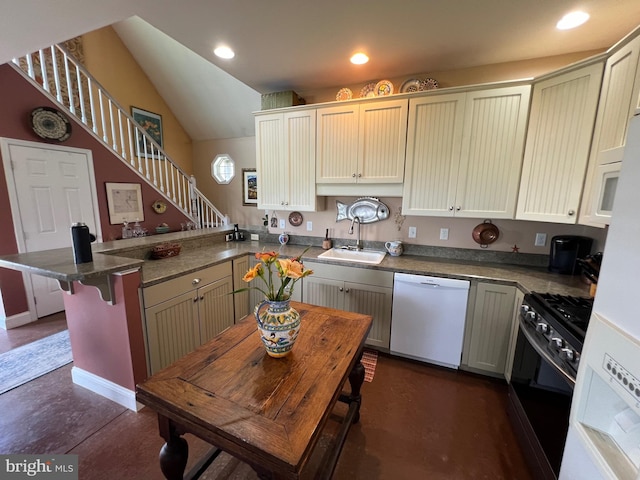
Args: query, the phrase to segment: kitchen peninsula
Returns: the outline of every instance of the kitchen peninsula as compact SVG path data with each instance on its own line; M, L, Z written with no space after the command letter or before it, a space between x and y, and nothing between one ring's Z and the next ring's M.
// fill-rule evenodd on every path
M284 246L256 241L224 242L225 229L204 229L107 242L93 245L93 263L75 265L71 248L4 256L0 257L0 267L57 279L65 292L64 301L74 360L73 381L134 410L141 407L135 400L135 386L147 378L150 370L147 351L147 335L141 303L141 291L213 267L218 267L263 250L278 250L283 257L293 257L301 254L308 245L292 243ZM349 268L361 268L481 281L517 287L524 292L536 291L583 296L588 295L588 286L575 277L549 273L543 268L436 258L416 255L405 255L397 257L388 256L378 265L349 264ZM168 241L181 243L183 251L177 256L161 260L148 260L152 246ZM313 263L335 264L339 262L316 257L325 251L313 245L305 254L304 259L313 270Z

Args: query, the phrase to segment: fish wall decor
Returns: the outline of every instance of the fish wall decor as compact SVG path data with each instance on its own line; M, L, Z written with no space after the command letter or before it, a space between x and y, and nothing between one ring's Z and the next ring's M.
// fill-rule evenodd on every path
M347 219L352 220L357 216L362 224L368 223L372 223L387 219L389 216L389 208L377 198L371 197L361 197L351 204L346 204L336 200L337 214L336 222Z

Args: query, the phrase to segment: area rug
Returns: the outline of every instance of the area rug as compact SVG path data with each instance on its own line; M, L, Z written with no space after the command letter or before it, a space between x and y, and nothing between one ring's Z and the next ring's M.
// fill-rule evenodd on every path
M72 361L72 356L68 330L64 330L58 333L19 347L0 355L0 394L4 393L19 386L65 365Z
M377 363L378 351L365 349L361 361L365 369L365 381L370 382L373 380Z

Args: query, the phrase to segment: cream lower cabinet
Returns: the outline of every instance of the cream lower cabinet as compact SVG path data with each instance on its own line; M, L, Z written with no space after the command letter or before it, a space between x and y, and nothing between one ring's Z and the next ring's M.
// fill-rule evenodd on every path
M478 283L475 289L475 299L468 309L469 314L466 328L461 369L503 378L505 374L509 349L512 337L513 315L516 287L489 283Z
M505 377L508 383L511 381L511 373L513 365L517 340L519 329L519 320L520 310L524 297L524 293L520 290L516 289L513 307L511 333L509 342L509 346L505 368Z
M314 270L314 274L304 279L303 301L310 304L329 307L347 311L371 315L373 319L373 323L365 344L389 350L393 288L393 273L348 267L320 264L310 264L310 268Z
M577 221L594 124L603 68L603 62L593 64L552 77L534 84L532 102L516 217L520 220L540 221L573 224Z
M153 374L176 361L230 326L234 324L234 313L233 296L229 294L233 291L232 262L228 262L142 289L150 374Z
M248 287L249 285L245 282L242 279L250 267L250 256L245 256L243 257L237 258L232 261L233 269L233 291ZM234 306L234 318L236 323L250 313L249 306L250 290L239 293L233 294Z
M446 216L481 218L514 218L522 160L530 91L530 85L521 85L450 94L440 94L410 99L402 212L407 215Z
M256 135L256 162L258 178L258 209L312 211L316 211L318 206L316 194L315 171L315 156L316 112L314 108L305 110L282 113L260 114L255 117Z

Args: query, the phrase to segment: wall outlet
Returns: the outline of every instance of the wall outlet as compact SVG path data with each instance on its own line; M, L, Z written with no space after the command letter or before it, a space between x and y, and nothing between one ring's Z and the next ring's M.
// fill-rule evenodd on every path
M449 229L447 228L441 228L440 231L440 240L448 240L449 234Z
M251 241L259 241L259 234L251 234L250 237Z
M307 231L311 231L313 230L312 221L307 221L306 224L306 229Z
M285 229L285 219L279 219L279 228L281 229Z
M412 226L410 226L408 230L408 238L416 238L417 232L417 231L416 227Z
M534 246L538 246L541 247L546 245L547 234L545 233L536 233Z

